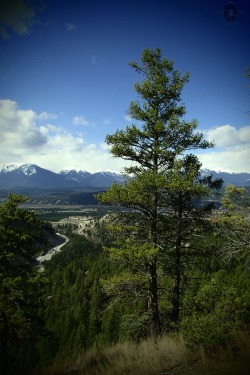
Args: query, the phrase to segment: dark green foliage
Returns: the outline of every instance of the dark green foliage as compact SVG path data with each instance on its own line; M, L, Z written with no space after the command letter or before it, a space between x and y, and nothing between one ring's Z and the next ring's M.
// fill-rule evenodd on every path
M146 338L150 335L150 330L151 318L150 316L147 312L140 315L138 314L131 314L125 315L122 317L121 326L121 337L126 340L132 340L136 342L138 342Z
M83 188L62 188L54 189L56 188L51 188L47 190L35 188L30 189L26 188L22 188L10 188L11 190L0 189L2 197L7 198L10 191L14 194L22 194L22 196L28 196L29 198L27 204L31 204L34 205L39 204L62 205L66 206L77 205L95 205L99 202L93 197L96 192L96 188L90 187ZM98 192L106 189L99 187Z
M246 193L246 189L240 187L236 187L232 185L228 185L225 190L225 193L222 199L222 214L216 216L213 221L214 221L215 232L223 239L223 243L221 247L221 256L228 262L242 261L245 265L245 269L249 271L250 263L250 222L250 200Z
M152 334L151 327L151 318L148 313L146 297L136 299L129 294L121 296L116 303L111 293L109 297L104 293L102 286L107 277L116 277L118 263L113 263L105 252L101 250L101 245L96 245L79 236L74 236L62 252L54 257L47 265L48 273L51 285L51 291L47 301L46 315L47 327L50 332L49 342L41 343L45 358L50 359L48 354L55 354L60 361L67 358L72 358L94 346L102 347L127 339L138 342ZM217 236L211 232L201 229L197 234L197 239L204 248L211 250L210 256L206 257L199 255L193 257L193 261L183 275L180 320L180 329L189 345L195 350L202 345L208 353L214 353L220 346L226 346L249 325L249 318L250 304L249 291L250 279L237 264L229 266L216 256L212 256L221 244ZM171 290L173 285L170 277L160 281L162 287L159 297L159 307L162 321L169 325L171 316ZM132 268L121 257L123 263L119 265L119 272L124 274ZM124 277L123 283L127 282ZM135 261L135 268L138 266Z
M62 355L66 356L69 350L76 352L81 349L87 348L99 343L109 343L118 338L115 332L119 329L119 325L114 327L114 318L107 312L105 312L107 298L104 294L99 281L101 277L110 273L110 267L105 253L101 252L101 246L90 242L83 237L77 236L73 236L70 242L61 253L53 257L51 261L47 263L47 270L51 285L51 293L47 301L46 318L48 329L52 332L58 343L58 350Z
M113 156L130 161L131 165L125 168L125 175L133 174L133 179L128 178L123 186L115 184L104 193L98 195L99 202L121 206L138 211L141 215L132 217L130 213L117 218L111 230L117 237L110 249L111 256L125 262L130 268L131 275L127 272L110 279L105 288L108 293L119 295L130 292L139 295L144 291L143 297L147 299L148 313L151 317L152 329L156 336L170 327L162 327L159 305L161 291L164 283L163 274L172 279L172 323L178 324L180 315L182 279L187 263L186 258L200 252L200 246L194 247L193 234L205 226L207 216L214 206L213 202L202 202L202 198L209 197L213 190L219 190L222 184L221 180L213 181L211 176L201 177L200 169L201 165L196 156L186 153L191 150L211 148L213 144L203 139L203 134L196 131L197 121L180 120L185 113L185 108L180 102L182 89L188 80L189 74L181 75L173 66L173 62L162 57L160 48L152 51L145 49L142 54L140 66L134 62L130 64L142 77L142 81L133 85L141 100L130 104L129 113L133 119L140 121L140 125L127 126L125 130L118 130L112 135L107 135L106 140ZM191 241L193 245L192 249L188 248Z
M30 344L31 341L35 342L42 332L43 328L41 316L39 313L41 306L43 294L45 292L46 280L41 272L38 272L33 266L33 257L37 251L37 245L46 242L44 236L44 227L35 214L19 208L19 204L25 202L25 197L10 194L7 201L0 206L0 314L0 354L1 358L0 363L2 373L6 375L9 373L27 374L31 363L29 360L23 362L22 369L20 369L20 362L24 356L31 352L34 359L38 354Z
M119 239L115 234L116 246L114 252L108 247L108 253L102 250L102 244L93 243L80 236L72 236L69 244L47 264L47 270L50 281L50 293L46 301L46 324L50 334L48 338L42 340L39 347L44 356L44 363L55 355L60 361L64 358L72 358L94 346L101 347L128 339L138 342L152 334L151 324L152 318L148 312L147 297L147 285L144 281L144 268L142 260L153 256L152 249L141 246L139 239L144 236L145 224L139 220L141 215L139 212L130 212L128 216L133 227L133 236L126 237L126 230L130 230L126 215L123 222L120 221L124 213L115 213L110 216L114 222L120 217L115 229L112 224L112 230L119 231L119 225L123 226ZM216 350L218 346L225 345L249 325L250 298L249 293L250 280L238 263L226 264L217 256L221 243L221 237L201 225L190 240L188 247L182 246L182 269L180 311L180 329L191 347L203 346L206 351ZM159 310L162 324L166 327L171 327L171 320L173 277L167 273L172 264L171 255L165 263L164 256L159 253L159 261L161 265L158 270L159 294ZM112 231L109 230L105 241L114 245ZM197 242L203 251L195 252ZM128 246L127 251L124 245L127 241ZM123 288L122 294L116 293ZM193 256L188 256L190 250ZM185 225L188 229L188 220Z
M218 347L228 345L230 341L236 338L238 334L246 328L248 314L250 305L245 294L240 296L239 290L227 281L226 271L220 271L212 275L211 280L205 282L199 289L193 300L194 304L192 306L190 315L184 316L181 323L181 327L184 337L191 346L198 347L202 345L207 352L216 351Z

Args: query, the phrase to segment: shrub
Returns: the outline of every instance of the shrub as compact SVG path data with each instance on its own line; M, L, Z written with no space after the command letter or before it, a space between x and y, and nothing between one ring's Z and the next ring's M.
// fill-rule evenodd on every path
M193 313L189 317L185 317L181 323L181 330L185 340L192 346L202 346L207 351L214 351L218 347L227 345L229 341L233 339L244 327L245 316L247 312L244 304L238 296L237 291L234 287L225 285L223 281L223 271L219 271L212 280L201 287L195 299L195 304Z

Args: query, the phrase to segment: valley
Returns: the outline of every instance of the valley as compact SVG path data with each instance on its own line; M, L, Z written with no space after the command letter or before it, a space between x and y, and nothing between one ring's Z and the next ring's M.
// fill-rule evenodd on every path
M66 206L67 207L72 205L76 206L89 205L95 205L98 203L94 196L98 192L106 189L83 188L52 188L48 189L36 188L22 188L4 188L0 189L0 201L6 199L9 193L20 194L24 196L29 198L29 199L26 205L33 207L55 207L62 207Z

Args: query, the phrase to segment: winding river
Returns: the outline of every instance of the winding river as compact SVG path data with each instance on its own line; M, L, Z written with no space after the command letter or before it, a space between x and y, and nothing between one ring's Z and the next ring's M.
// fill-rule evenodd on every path
M39 256L35 259L40 263L50 260L52 257L52 256L61 251L62 247L66 245L69 241L69 238L64 235L60 234L61 233L56 233L56 234L64 239L64 242L61 244L51 249L47 254L40 256Z

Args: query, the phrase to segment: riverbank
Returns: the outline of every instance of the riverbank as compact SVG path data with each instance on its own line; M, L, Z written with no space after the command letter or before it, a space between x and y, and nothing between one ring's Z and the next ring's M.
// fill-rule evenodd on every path
M50 250L49 251L49 252L44 255L43 255L36 257L36 260L39 264L45 262L43 261L47 261L51 260L52 256L61 251L64 246L69 242L69 238L64 235L63 235L59 233L55 233L65 241L61 243L61 244L54 247Z

